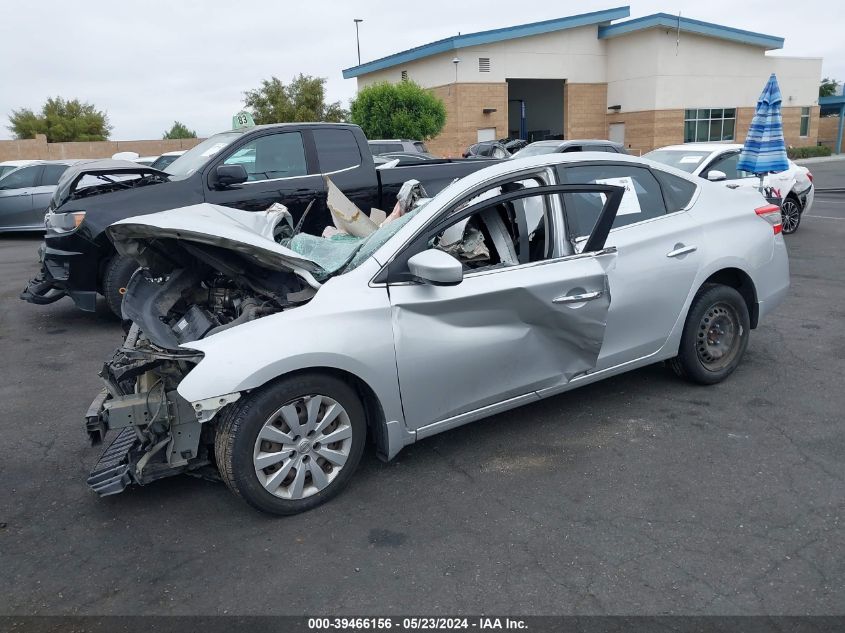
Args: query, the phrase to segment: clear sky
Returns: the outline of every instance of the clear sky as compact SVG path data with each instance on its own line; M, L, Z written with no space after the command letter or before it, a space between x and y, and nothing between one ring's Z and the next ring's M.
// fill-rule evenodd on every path
M355 92L355 80L343 80L341 70L357 63L354 18L363 18L360 28L362 62L454 35L621 6L626 2L591 0L522 3L496 0L367 0L313 0L309 2L206 0L86 0L80 3L63 0L31 0L0 3L0 138L10 138L7 116L19 107L39 108L48 96L78 98L108 112L115 140L160 138L176 118L204 136L230 127L232 115L241 108L243 92L274 75L286 83L299 72L327 78L328 100L340 100L346 105ZM674 0L631 0L631 18L662 11L786 38L785 47L777 55L824 57L823 75L845 80L845 4L832 0L717 0L685 2Z

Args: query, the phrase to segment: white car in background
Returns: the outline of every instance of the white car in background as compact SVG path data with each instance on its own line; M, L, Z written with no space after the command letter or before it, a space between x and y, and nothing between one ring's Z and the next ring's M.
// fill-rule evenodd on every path
M760 180L757 175L737 169L739 155L743 146L739 144L709 143L690 143L660 148L646 154L642 157L674 167L714 182L723 182L728 188L735 189L741 187L758 187ZM788 169L782 172L770 174L764 177L764 186L773 188L776 192L776 196L782 199L781 205L783 233L790 234L796 231L800 223L802 214L811 208L814 196L813 176L807 168L796 164L790 160Z
M179 150L177 151L165 152L150 164L150 166L156 169L163 170L178 158L184 154L187 150Z
M41 161L33 160L11 160L9 161L4 161L0 162L0 178L1 178L10 172L20 167L25 166L36 163Z

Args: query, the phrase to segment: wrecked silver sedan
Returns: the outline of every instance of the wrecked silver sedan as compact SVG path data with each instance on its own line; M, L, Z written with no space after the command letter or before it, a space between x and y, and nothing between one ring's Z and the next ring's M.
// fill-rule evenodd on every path
M87 430L96 443L110 431L118 433L88 479L93 490L105 495L181 472L219 477L251 506L276 514L292 514L315 507L338 493L353 474L369 436L382 458L389 459L415 440L631 369L667 359L679 375L706 385L723 380L737 367L748 343L749 332L785 296L790 278L778 211L755 192L731 192L668 167L629 156L584 153L541 156L492 166L453 183L429 201L412 183L392 213L364 215L338 192L330 203L335 224L321 238L296 232L282 209L251 213L205 204L122 220L108 230L119 253L135 257L141 267L127 287L122 311L133 324L125 341L100 372L107 387L88 411Z

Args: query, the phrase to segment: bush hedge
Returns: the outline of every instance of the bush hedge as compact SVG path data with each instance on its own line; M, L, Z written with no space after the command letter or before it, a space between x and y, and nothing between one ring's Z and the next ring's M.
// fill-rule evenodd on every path
M787 151L788 157L791 159L799 159L823 156L831 156L831 149L826 146L807 146L805 147L789 147Z

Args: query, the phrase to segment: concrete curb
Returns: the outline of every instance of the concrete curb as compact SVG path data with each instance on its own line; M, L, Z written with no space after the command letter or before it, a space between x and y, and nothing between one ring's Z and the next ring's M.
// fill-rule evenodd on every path
M814 157L802 159L795 160L794 162L799 165L822 163L829 162L833 162L845 160L845 154L841 154L837 155L833 155L824 157Z
M841 188L816 188L815 191L816 194L835 193L845 193L845 188L839 187Z

